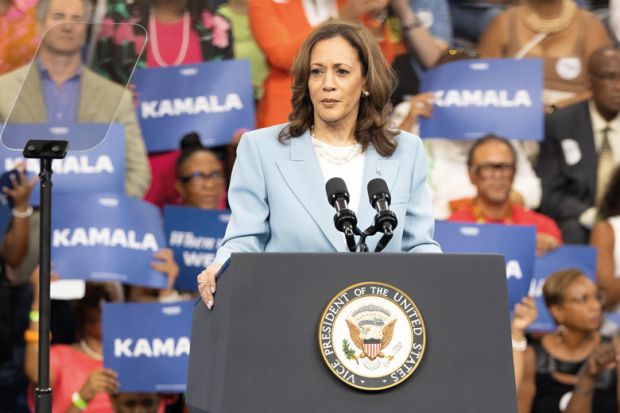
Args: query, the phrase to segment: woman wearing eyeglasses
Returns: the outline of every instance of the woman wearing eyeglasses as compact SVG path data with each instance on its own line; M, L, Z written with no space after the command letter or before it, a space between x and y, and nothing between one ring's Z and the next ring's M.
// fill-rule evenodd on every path
M523 380L518 393L519 413L552 413L565 411L573 394L593 391L592 411L599 413L617 413L617 372L613 369L605 370L598 375L593 388L583 388L579 386L578 375L591 354L600 344L611 340L599 333L602 317L603 297L594 283L581 271L574 269L558 271L547 278L543 291L545 303L557 327L553 332L543 335L541 339L533 341L526 349Z
M175 187L181 196L184 205L200 208L211 209L217 209L223 206L225 194L225 176L222 164L215 154L202 145L197 134L189 134L181 141L181 151L176 163L176 178Z

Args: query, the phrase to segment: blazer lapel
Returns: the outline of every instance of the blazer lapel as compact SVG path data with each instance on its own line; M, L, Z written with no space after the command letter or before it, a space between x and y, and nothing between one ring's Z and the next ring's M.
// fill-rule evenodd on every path
M22 123L26 121L41 123L48 122L47 109L44 100L38 65L35 63L27 67L23 73L23 83L12 112L9 118L9 123L13 122Z
M358 225L362 231L364 230L374 222L374 216L376 212L370 203L367 194L367 185L370 180L377 178L381 178L385 180L391 193L394 187L399 167L399 161L384 158L379 155L373 146L369 146L366 152L362 193L360 204L357 214L358 218Z
M332 245L338 251L342 251L345 245L343 235L335 229L332 223L335 211L328 203L325 191L325 185L323 175L308 132L301 136L290 139L290 161L281 160L276 162L278 168L286 183Z

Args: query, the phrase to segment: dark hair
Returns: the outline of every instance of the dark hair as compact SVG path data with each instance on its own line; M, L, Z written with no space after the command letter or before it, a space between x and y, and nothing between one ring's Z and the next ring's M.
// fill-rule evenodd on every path
M185 162L192 156L196 153L201 152L205 152L209 154L213 155L214 158L218 159L216 155L211 151L204 146L203 146L199 135L195 132L191 132L183 136L181 140L180 145L181 153L177 159L175 168L176 176L180 178L180 171Z
M100 310L102 302L111 302L115 300L112 294L105 284L87 282L86 284L84 297L78 301L75 308L78 320L78 329L80 334L83 338L85 323L86 325L86 315L88 310Z
M572 268L570 269L560 270L550 275L546 280L543 286L543 295L546 306L549 308L554 305L558 305L562 303L566 289L572 282L581 277L586 277L586 275L580 270Z
M467 164L468 168L471 168L476 150L481 146L489 142L498 142L503 144L507 146L511 153L515 165L517 161L517 156L516 151L510 141L502 137L493 134L489 134L475 141L471 147L468 153L467 160Z
M193 27L201 21L202 13L206 8L210 10L214 9L210 1L198 0L185 0L185 9L189 12ZM141 17L140 21L138 23L144 27L148 27L148 22L150 14L154 1L152 0L137 0L132 4L126 4L129 11Z
M389 156L395 151L397 144L394 138L399 132L388 128L388 119L392 108L390 97L395 87L396 79L394 73L384 58L376 41L368 30L359 24L340 20L332 20L321 25L308 36L301 47L295 59L291 72L293 78L292 93L292 105L293 109L289 117L289 125L280 132L279 139L282 144L291 138L302 136L313 124L314 109L309 95L308 82L310 71L310 59L313 48L321 41L339 37L345 39L356 51L360 61L368 95L360 99L359 110L355 130L355 138L365 151L371 143L381 156Z
M599 214L602 219L606 219L620 214L620 167L616 167L607 185L599 206Z

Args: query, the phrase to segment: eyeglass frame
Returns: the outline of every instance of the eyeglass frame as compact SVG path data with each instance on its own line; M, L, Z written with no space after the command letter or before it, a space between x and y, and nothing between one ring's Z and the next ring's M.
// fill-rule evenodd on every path
M182 183L187 184L193 184L193 182L196 182L195 186L199 182L209 182L214 183L220 180L224 180L225 178L223 171L213 171L208 174L204 174L202 171L197 171L185 176L179 176L178 178ZM199 180L196 179L199 178Z
M494 176L498 175L502 177L513 177L516 172L516 163L509 163L505 162L497 163L486 162L481 164L473 165L470 168L476 176L480 177L484 179L488 179ZM482 172L483 167L485 169L491 168L491 172Z

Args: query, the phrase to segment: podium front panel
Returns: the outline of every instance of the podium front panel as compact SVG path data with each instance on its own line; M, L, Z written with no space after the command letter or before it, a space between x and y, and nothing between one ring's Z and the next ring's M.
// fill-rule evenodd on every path
M246 412L380 412L412 411L434 413L468 412L477 413L516 413L516 403L504 258L498 255L438 254L342 254L236 254L219 280L214 309L210 311L199 301L194 312L187 400L191 413ZM368 281L387 283L405 292L416 303L426 328L426 349L419 366L411 376L396 387L376 392L358 390L343 383L327 367L319 350L317 330L324 309L336 294L351 285Z

